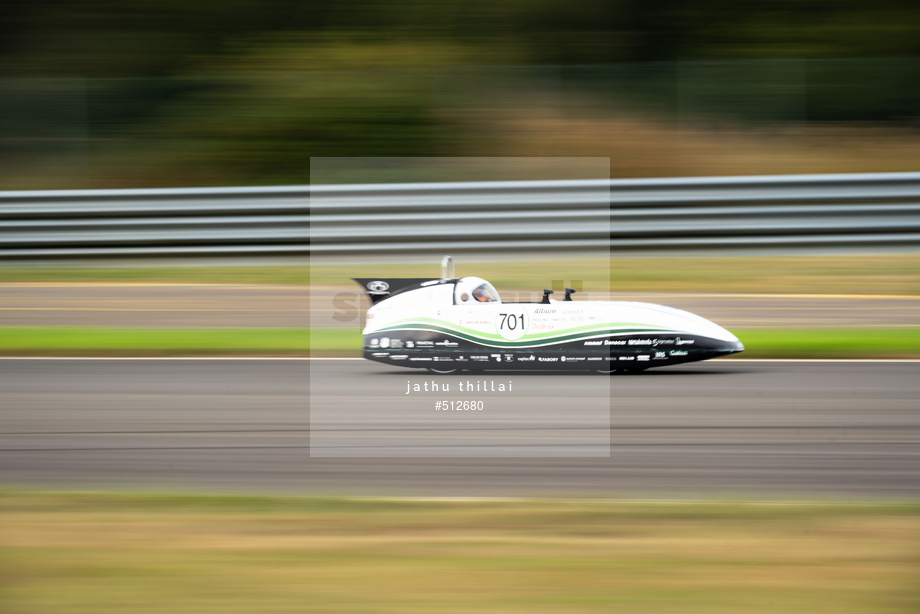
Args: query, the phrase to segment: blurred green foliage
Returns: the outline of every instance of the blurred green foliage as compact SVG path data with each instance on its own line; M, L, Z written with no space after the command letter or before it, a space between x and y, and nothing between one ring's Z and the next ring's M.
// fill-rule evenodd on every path
M536 107L566 110L578 117L586 104L619 118L639 109L678 124L692 118L749 122L913 122L920 107L920 5L906 1L873 3L806 1L681 3L676 0L584 0L575 4L558 0L464 1L425 2L252 0L180 2L174 0L5 2L0 25L0 163L5 171L0 188L239 184L308 183L311 156L464 156L502 143L505 135L488 126L471 135L470 120L495 116L496 107L518 115ZM586 155L557 149L556 155Z
M4 18L0 20L1 73L8 76L107 77L170 76L198 69L211 58L232 55L273 35L298 41L311 56L329 38L348 44L357 42L392 43L400 41L421 47L455 44L475 51L479 63L583 64L729 58L803 58L888 57L920 54L920 5L908 0L886 0L870 3L853 0L785 0L769 2L719 0L692 4L678 0L583 0L574 3L561 0L446 0L434 3L423 0L353 0L345 3L328 0L237 0L182 2L175 0L105 0L30 2L20 0L4 2ZM444 59L435 53L404 56L408 64L435 64Z

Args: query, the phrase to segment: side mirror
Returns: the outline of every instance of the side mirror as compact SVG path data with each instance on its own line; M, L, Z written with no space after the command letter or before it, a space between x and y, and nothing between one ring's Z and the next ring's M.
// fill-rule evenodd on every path
M564 301L574 301L571 297L572 294L576 293L576 290L572 288L565 288L565 296Z
M544 294L543 299L540 304L548 304L550 303L549 296L553 294L555 292L551 289L544 289Z

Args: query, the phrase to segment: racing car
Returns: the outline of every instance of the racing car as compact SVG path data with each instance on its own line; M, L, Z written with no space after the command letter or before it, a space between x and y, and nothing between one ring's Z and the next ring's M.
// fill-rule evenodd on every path
M745 348L735 335L710 321L686 311L644 302L574 301L575 289L566 288L563 300L552 299L553 290L546 289L540 302L504 302L492 284L479 277L455 277L452 259L447 255L442 262L442 278L355 278L371 299L364 330L364 358L392 365L421 368L440 375L466 370L583 370L608 374L620 371L634 372L656 367L709 359L741 352Z

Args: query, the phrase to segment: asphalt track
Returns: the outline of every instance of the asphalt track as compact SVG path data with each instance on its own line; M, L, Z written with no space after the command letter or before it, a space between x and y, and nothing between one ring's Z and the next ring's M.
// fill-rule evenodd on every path
M914 499L920 494L920 362L822 362L721 360L649 371L630 376L535 375L486 376L495 380L511 380L527 397L525 409L535 420L562 415L580 402L577 389L609 385L609 455L601 458L499 457L442 457L435 452L418 458L311 458L310 439L310 369L322 369L325 386L341 391L332 401L346 417L358 407L374 407L378 424L397 423L421 405L406 404L406 381L424 381L431 377L360 360L148 359L14 359L0 359L0 484L82 489L135 488L384 496L551 496L695 498L737 496L779 499L863 498ZM483 416L514 401L491 393L477 396L487 401ZM417 398L429 412L433 397ZM448 419L461 422L471 416L459 414Z

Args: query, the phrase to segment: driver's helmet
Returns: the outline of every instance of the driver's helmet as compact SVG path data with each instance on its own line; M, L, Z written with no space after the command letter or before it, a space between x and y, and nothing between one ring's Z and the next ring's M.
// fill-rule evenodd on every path
M480 278L462 278L457 284L456 293L456 304L464 304L476 302L483 303L502 302L495 288L488 282Z
M473 298L480 302L496 302L498 299L494 294L491 287L487 284L482 284L473 290Z

